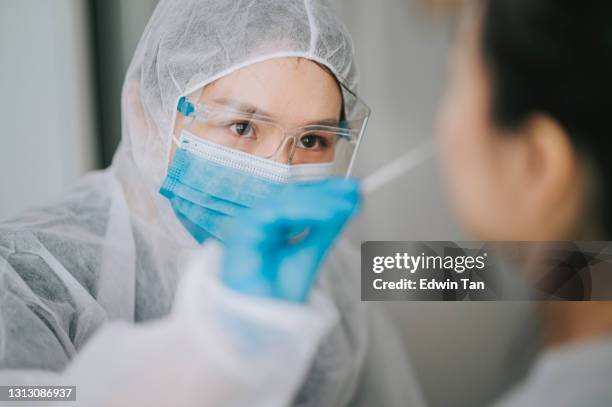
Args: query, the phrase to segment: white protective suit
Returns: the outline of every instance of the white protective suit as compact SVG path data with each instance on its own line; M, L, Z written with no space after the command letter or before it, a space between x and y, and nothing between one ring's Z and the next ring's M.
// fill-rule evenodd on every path
M122 141L109 169L87 175L59 202L0 224L0 385L77 385L77 405L217 406L224 405L270 406L291 404L305 406L379 405L421 406L421 397L393 330L379 313L359 301L359 255L341 244L330 256L308 306L238 295L221 286L216 278L219 247L213 244L201 249L176 218L169 203L159 193L169 160L172 127L178 98L248 64L275 57L298 56L314 60L328 67L347 88L355 90L356 79L351 38L326 4L316 0L167 0L159 3L139 43L125 81L122 100Z

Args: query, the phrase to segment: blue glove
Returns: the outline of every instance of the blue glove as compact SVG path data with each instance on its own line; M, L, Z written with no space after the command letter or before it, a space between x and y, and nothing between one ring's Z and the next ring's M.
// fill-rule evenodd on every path
M261 205L244 211L236 218L225 244L222 272L222 280L226 286L242 293L305 303L324 257L347 222L358 210L360 200L359 187L357 181L342 179L331 179L317 183L288 186L279 193L264 200Z

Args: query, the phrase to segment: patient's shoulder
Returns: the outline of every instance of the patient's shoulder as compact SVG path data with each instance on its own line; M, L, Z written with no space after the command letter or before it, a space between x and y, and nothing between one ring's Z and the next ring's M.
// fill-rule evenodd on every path
M112 180L103 172L95 172L81 178L58 199L37 207L27 209L18 215L6 220L0 221L0 242L6 236L28 232L34 234L43 234L61 236L68 238L78 237L84 235L103 235L106 225L112 200L112 196L107 187Z

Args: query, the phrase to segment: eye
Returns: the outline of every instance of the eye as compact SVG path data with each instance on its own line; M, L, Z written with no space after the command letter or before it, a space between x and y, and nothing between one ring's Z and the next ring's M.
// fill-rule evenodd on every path
M237 135L241 137L244 137L249 138L254 137L252 123L247 121L243 121L245 122L239 122L229 125L229 129Z
M297 147L310 150L315 150L327 148L329 144L328 140L326 138L316 135L305 135L299 139Z

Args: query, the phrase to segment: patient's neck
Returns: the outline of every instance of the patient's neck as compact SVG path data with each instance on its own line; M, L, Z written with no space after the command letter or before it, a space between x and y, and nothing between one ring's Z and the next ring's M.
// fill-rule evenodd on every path
M612 302L588 302L550 302L542 303L540 307L540 312L542 319L542 332L545 346L550 347L559 346L591 339L612 334Z

